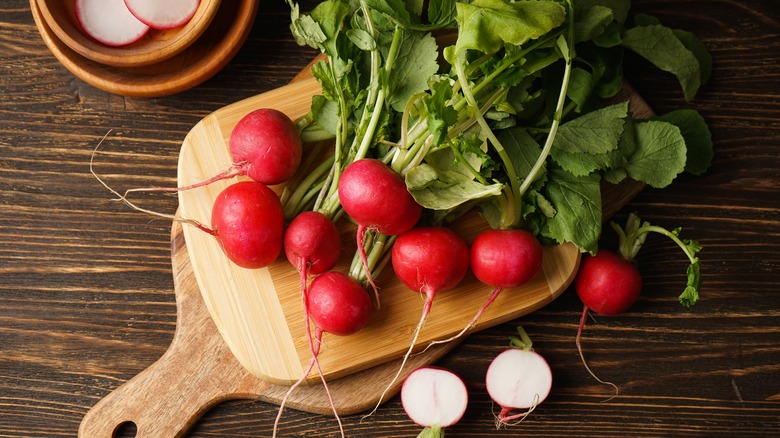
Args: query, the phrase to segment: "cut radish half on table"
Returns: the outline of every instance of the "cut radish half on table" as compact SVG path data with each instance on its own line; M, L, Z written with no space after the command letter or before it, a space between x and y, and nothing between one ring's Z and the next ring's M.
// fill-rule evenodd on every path
M150 27L135 17L126 6L124 0L75 0L75 14L79 23L86 34L98 41L109 46L121 46L128 45L139 40L149 31Z
M453 425L459 421L465 412L468 402L468 391L462 379L454 373L445 369L433 367L423 367L415 370L404 381L400 395L403 408L411 420L421 426L428 428L445 428Z
M549 394L552 386L552 373L548 363L543 357L534 351L514 348L504 351L495 357L489 366L486 375L486 388L492 400L502 407L502 411L498 418L503 422L521 417L508 415L511 410L519 410L532 409L544 401Z
M153 28L162 30L176 28L184 25L193 17L199 6L201 0L186 0L170 1L148 0L124 0L126 6L135 17L149 26Z

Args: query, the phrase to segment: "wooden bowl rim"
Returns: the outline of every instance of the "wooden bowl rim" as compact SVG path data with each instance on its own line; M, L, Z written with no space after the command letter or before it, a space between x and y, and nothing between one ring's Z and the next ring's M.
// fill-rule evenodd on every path
M36 0L40 15L55 35L72 50L90 60L116 67L134 67L150 65L164 61L182 52L195 42L210 25L219 8L221 0L201 0L195 15L184 25L178 28L163 30L152 29L140 40L125 46L114 47L103 44L91 38L82 31L74 12L75 0Z

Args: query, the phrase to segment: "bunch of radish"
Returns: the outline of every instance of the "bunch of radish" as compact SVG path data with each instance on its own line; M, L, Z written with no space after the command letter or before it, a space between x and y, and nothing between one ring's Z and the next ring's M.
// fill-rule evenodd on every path
M602 248L594 255L585 255L574 281L575 291L584 305L576 337L576 345L582 361L588 373L601 383L612 386L617 394L618 388L614 383L603 381L592 372L584 358L581 345L581 337L588 314L592 311L600 315L613 316L621 314L629 309L639 298L642 286L642 277L634 261L648 234L652 232L667 236L682 249L690 263L687 269L687 285L678 299L683 306L690 307L698 301L701 281L699 260L696 254L703 248L696 240L683 240L679 238L680 228L670 230L641 221L637 215L633 213L628 216L624 229L614 222L609 223L619 236L619 248L617 252Z
M75 0L74 9L77 20L85 33L102 44L115 47L129 45L139 40L152 29L165 30L181 27L188 23L196 13L201 0L180 0L172 2L164 2L153 0Z

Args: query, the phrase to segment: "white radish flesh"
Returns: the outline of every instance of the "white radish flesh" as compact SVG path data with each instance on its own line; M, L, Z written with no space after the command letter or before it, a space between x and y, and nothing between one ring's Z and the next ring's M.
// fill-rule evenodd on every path
M122 0L126 3L126 8L139 20L151 27L157 29L170 29L182 26L188 22L193 17L199 6L201 0L182 0L170 1L148 0Z
M448 427L458 422L465 412L468 402L468 391L461 378L449 370L432 367L423 367L414 371L405 379L401 391L401 402L406 413L413 422L424 427Z
M511 410L524 410L533 409L547 398L552 386L552 373L548 363L541 355L533 351L512 348L504 351L494 358L487 371L486 378L486 388L492 400L502 407L502 411L498 418L503 422L516 418L507 416Z
M128 45L139 40L149 31L150 27L135 17L128 9L123 0L75 0L75 14L80 25L85 33L99 42L109 46L121 46Z

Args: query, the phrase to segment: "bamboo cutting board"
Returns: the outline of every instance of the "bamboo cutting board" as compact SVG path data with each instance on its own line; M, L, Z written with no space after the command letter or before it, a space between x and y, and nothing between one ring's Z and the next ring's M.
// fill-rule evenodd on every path
M288 384L297 380L304 371L310 356L305 336L297 273L283 257L268 268L252 270L237 267L228 260L213 237L192 227L185 227L183 231L194 273L206 307L229 348L239 363L255 376L269 382ZM401 357L408 347L412 333L421 313L423 301L420 294L409 290L392 276L392 269L387 268L377 280L381 290L382 309L374 311L367 327L357 334L347 337L325 335L320 361L327 379L343 377ZM203 119L187 135L181 148L178 170L179 185L188 185L202 180L228 167L231 162L227 145L232 129L245 114L257 108L274 107L295 120L307 113L313 95L320 91L317 81L308 78L220 109ZM545 249L542 273L525 286L504 291L483 315L474 331L511 320L534 311L549 303L562 293L570 283L580 260L580 254L573 245L568 244ZM423 346L434 340L448 337L461 330L490 293L490 289L468 275L460 287L437 296L417 345ZM210 224L211 208L217 195L236 180L227 180L201 188L179 193L180 212L183 217ZM341 228L345 251L336 269L345 270L354 254L354 229L342 221ZM470 242L486 225L474 214L458 222L454 227ZM613 194L630 199L636 191L620 189ZM635 109L636 117L643 116ZM279 193L283 187L274 187Z

